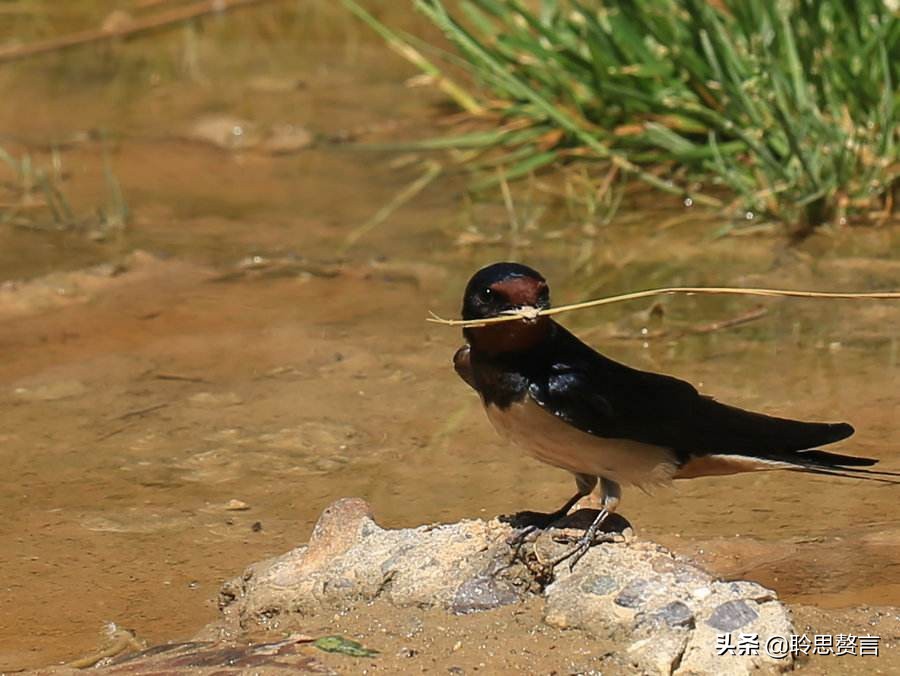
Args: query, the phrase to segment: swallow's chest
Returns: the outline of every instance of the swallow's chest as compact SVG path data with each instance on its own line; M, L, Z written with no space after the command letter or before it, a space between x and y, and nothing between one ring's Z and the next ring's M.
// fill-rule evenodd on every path
M484 403L489 420L500 434L540 461L576 473L608 478L614 481L633 484L652 484L665 481L674 469L672 453L666 449L626 439L598 437L582 431L540 407L531 397L526 394L505 407Z
M575 472L593 473L586 470L596 468L598 439L574 427L543 409L529 395L525 395L503 407L486 402L485 408L488 418L497 432L539 460Z

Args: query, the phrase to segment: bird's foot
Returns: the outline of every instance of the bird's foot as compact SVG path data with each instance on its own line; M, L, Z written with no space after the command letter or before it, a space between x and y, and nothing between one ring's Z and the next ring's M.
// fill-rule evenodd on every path
M600 533L598 538L598 532L601 526L611 514L605 508L597 514L594 520L581 537L576 541L575 545L549 562L549 566L553 568L568 560L570 573L579 560L585 555L593 544L603 541L615 541L619 539L625 540L623 535L618 533Z
M500 518L517 530L505 541L512 550L509 566L517 561L522 560L522 548L526 543L535 541L542 533L555 523L566 516L570 505L567 504L564 508L550 513L546 513L530 511L524 511L508 517Z
M507 544L517 552L523 544L533 539L534 534L538 534L566 516L568 511L556 510L558 511L547 513L528 511L523 511L511 516L500 518L517 530L507 540Z

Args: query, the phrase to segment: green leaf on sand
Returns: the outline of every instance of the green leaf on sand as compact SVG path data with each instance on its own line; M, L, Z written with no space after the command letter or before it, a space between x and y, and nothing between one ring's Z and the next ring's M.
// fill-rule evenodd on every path
M359 642L348 639L338 635L320 637L314 641L313 645L320 650L331 653L338 653L355 657L372 657L377 655L379 651L363 647Z

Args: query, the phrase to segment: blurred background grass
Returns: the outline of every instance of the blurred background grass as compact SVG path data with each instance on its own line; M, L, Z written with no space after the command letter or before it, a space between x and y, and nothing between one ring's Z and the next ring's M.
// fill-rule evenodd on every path
M881 224L893 215L898 172L897 80L900 75L900 24L896 7L879 0L763 0L759 2L686 0L540 0L418 0L414 2L273 0L251 4L261 11L214 12L203 18L175 21L157 34L148 49L118 49L119 37L4 65L25 80L32 75L49 106L59 90L102 88L120 123L141 119L134 105L152 88L175 82L192 82L206 89L205 110L242 112L228 92L230 72L282 72L297 63L301 44L316 41L351 56L360 45L382 40L423 72L416 84L432 85L459 108L437 111L446 130L440 137L369 146L379 150L408 148L449 153L444 173L471 173L470 189L492 191L509 203L507 182L540 174L563 184L559 191L590 216L616 213L621 181L636 179L687 204L709 205L728 220L721 233L749 224L776 223L792 235L803 237L822 224ZM43 0L0 0L0 61L22 47L84 31L116 32L178 11L215 4L183 0L84 0L73 4ZM2 220L30 220L38 203L46 223L56 228L89 221L98 228L119 227L128 220L127 196L118 188L113 164L105 162L106 196L86 214L71 205L62 184L63 169L51 151L69 139L44 139L51 152L50 162L7 149L0 156L15 176L0 209ZM14 92L15 77L4 80Z
M884 222L893 209L898 172L897 80L900 75L900 25L896 9L879 0L708 1L704 0L549 0L527 3L516 0L417 0L416 5L446 36L454 50L438 56L465 72L465 80L451 89L433 66L425 72L474 117L490 119L494 133L463 134L442 140L445 146L498 152L508 179L567 162L604 162L665 192L681 195L685 200L723 207L729 213L756 216L786 224L795 235L805 235L824 222ZM433 51L417 36L385 35L390 44ZM353 0L343 3L366 23L384 33L386 29ZM465 160L477 164L480 153Z

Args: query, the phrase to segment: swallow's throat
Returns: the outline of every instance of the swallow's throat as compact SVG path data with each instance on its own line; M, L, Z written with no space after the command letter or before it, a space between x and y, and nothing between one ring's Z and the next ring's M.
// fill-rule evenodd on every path
M537 315L531 318L488 325L480 327L468 327L463 331L467 342L477 351L492 355L508 353L519 353L526 352L536 347L548 337L552 329L552 323L550 319L543 316Z

